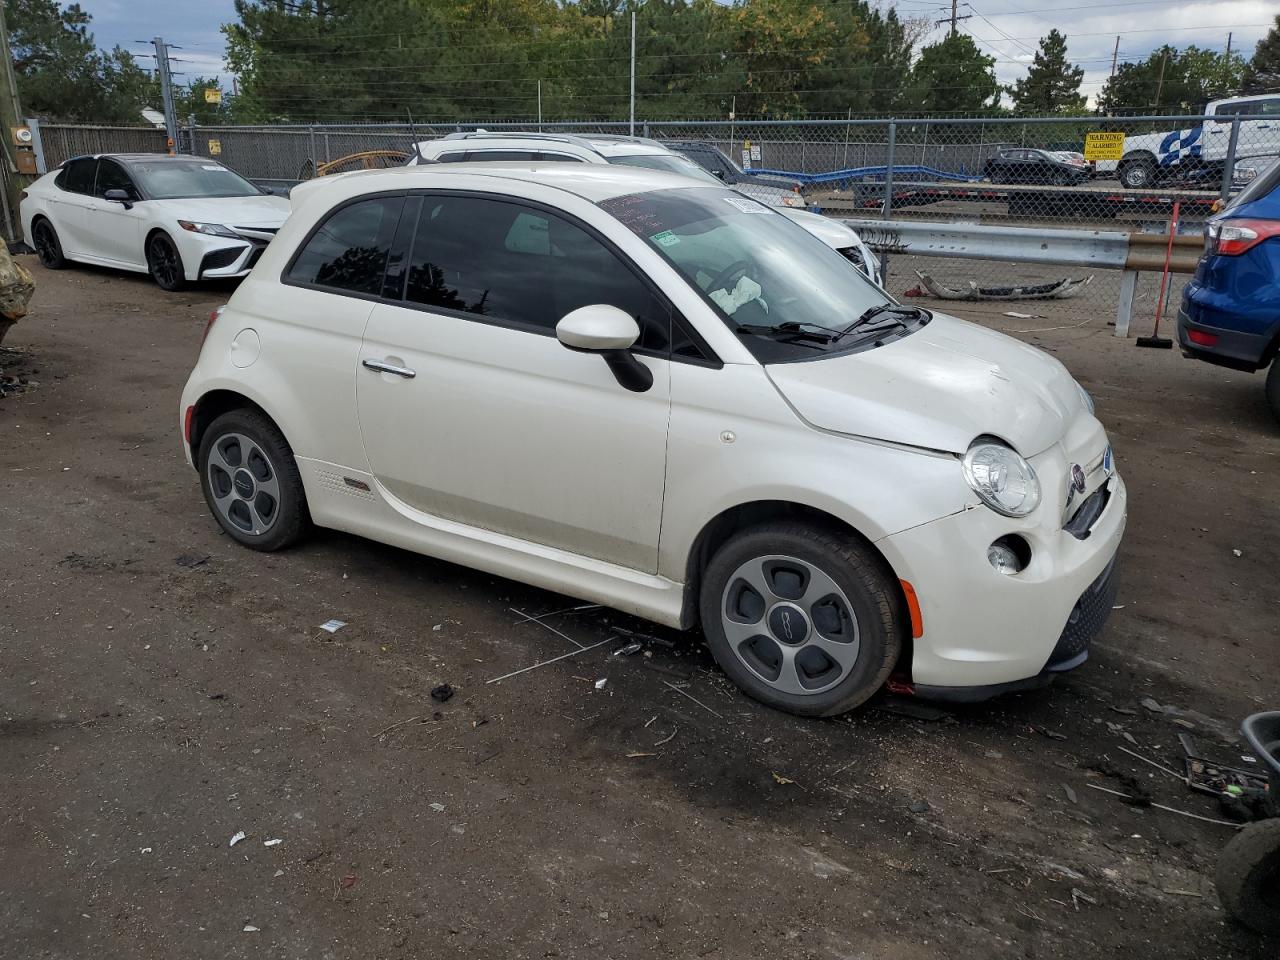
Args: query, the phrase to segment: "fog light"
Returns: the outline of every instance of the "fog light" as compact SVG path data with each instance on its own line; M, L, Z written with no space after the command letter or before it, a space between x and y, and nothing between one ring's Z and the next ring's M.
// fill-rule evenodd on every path
M1030 547L1021 537L1010 535L997 540L988 547L987 557L993 568L999 573L1011 576L1020 573L1030 562Z

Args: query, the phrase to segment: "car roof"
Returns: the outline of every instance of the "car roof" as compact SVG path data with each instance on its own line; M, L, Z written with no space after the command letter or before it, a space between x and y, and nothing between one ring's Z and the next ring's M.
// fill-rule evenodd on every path
M588 165L568 164L551 161L543 163L517 162L487 162L413 165L379 170L355 171L322 180L341 181L348 185L359 184L363 189L359 192L449 185L459 175L484 176L493 180L544 185L572 194L596 204L620 196L670 189L717 188L678 174L642 168L604 164ZM406 178L417 182L406 184Z
M100 153L96 154L82 155L70 157L64 163L70 162L74 160L95 159L111 159L128 161L155 161L221 163L215 158L209 158L192 155L171 155L163 153Z
M524 132L500 132L476 131L454 133L438 139L421 141L417 146L439 153L454 145L460 152L469 149L507 150L512 149L547 150L605 157L645 155L665 155L673 152L657 141L646 138L605 134L543 134Z

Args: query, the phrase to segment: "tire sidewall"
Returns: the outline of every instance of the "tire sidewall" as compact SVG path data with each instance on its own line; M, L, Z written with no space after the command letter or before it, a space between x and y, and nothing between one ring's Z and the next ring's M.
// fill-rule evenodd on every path
M203 433L196 458L202 491L209 509L221 528L240 544L259 550L268 551L279 549L294 541L309 519L299 483L289 481L296 479L297 469L292 453L277 435L278 431L267 429L262 418L248 411L233 411L216 418ZM258 535L249 534L229 523L217 508L211 489L208 470L209 454L216 442L228 433L238 433L250 437L266 455L277 480L280 493L276 520L265 534Z
M847 558L830 550L824 543L800 535L766 527L739 535L720 548L704 571L699 606L703 631L712 654L725 673L749 696L767 705L805 716L828 716L847 711L865 701L881 687L901 648L894 616L884 615L883 597L892 595L880 564L862 563L862 573L879 582L880 595L869 589L862 576L855 575ZM729 579L741 564L754 557L773 555L790 556L822 569L843 590L857 620L860 649L853 670L834 688L808 697L780 692L758 677L740 659L727 640L721 624L722 596Z
M1265 395L1272 413L1276 420L1280 423L1280 357L1272 358L1265 383Z
M38 234L47 231L53 247L54 252L50 261L46 262L43 256L39 254L39 248L37 245L37 254L42 266L48 269L60 269L64 267L66 262L57 233L51 222L46 219L42 218L33 226L33 234Z
M181 290L185 283L185 267L182 261L181 254L173 240L169 235L163 232L154 233L147 241L146 250L146 260L149 274L152 279L161 289L171 292ZM158 243L163 243L169 247L177 263L177 277L174 283L168 284L161 281L156 272L152 259L152 252L153 246Z

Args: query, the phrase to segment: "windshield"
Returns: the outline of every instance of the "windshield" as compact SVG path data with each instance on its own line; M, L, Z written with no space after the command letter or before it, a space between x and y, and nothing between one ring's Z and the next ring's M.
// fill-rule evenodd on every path
M867 311L890 301L840 254L796 224L762 204L727 189L696 187L649 192L613 198L600 204L680 271L762 362L807 358L855 345L857 338L827 340L822 331L841 331L860 320Z
M232 171L214 162L159 160L151 161L131 162L129 166L148 198L158 200L184 198L229 197L258 195L261 191L251 183Z
M720 187L724 186L719 180L703 168L692 161L682 157L666 154L616 156L609 158L609 163L671 172L690 177Z

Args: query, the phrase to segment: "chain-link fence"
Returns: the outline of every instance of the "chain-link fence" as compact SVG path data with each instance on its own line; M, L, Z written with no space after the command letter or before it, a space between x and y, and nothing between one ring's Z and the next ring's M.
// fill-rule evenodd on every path
M637 122L633 132L684 151L732 183L760 176L793 182L812 209L834 216L1006 223L1045 228L1068 226L1148 232L1167 232L1176 204L1180 234L1198 234L1216 205L1280 157L1279 97L1224 105L1230 115L1147 117L966 118L863 120ZM633 130L627 122L380 124L185 127L178 149L216 158L256 182L284 186L329 170L396 162L396 153L408 156L414 137L425 141L454 131L539 132L552 136L626 135ZM947 259L899 258L890 273L890 287L899 294L922 285L917 269L947 289L1002 287L1052 281L1066 275L1052 267ZM163 130L42 124L37 129L38 153L47 169L82 153L163 151L167 143ZM1114 301L1120 278L1099 274L1075 304L1095 308ZM371 152L382 154L338 164L344 157Z

